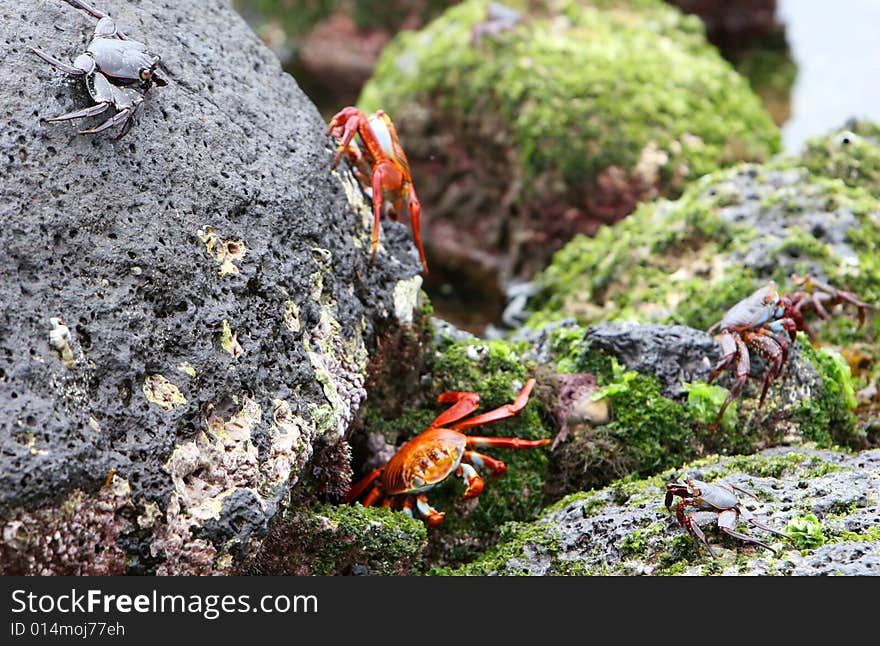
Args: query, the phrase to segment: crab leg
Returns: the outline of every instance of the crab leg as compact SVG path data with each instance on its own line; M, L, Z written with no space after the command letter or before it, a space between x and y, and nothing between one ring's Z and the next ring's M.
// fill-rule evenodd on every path
M86 74L86 71L73 66L51 56L40 50L30 46L28 49L46 62L47 62L66 73L75 76L82 76Z
M383 189L393 190L402 185L403 178L400 172L392 162L385 160L377 163L374 168L371 179L372 183L372 197L374 218L371 239L371 261L373 263L378 246L380 223L383 201Z
M428 503L426 494L422 493L416 496L416 508L418 512L423 518L426 523L431 526L436 526L443 522L445 516L445 512L441 512L435 509Z
M466 489L462 497L465 500L479 496L484 487L484 482L473 467L469 464L462 462L456 471L456 474L462 477L466 485Z
M744 341L739 336L735 337L727 332L722 332L719 338L719 342L726 354L716 367L709 379L710 384L720 370L728 365L735 357L736 361L735 371L736 377L734 385L729 391L725 401L710 428L710 432L715 432L721 420L726 409L733 399L737 397L747 382L750 370L750 362L748 349ZM731 342L735 347L735 351L731 354L729 349Z
M856 306L858 310L859 328L865 323L867 316L867 310L878 310L876 306L861 301L854 293L837 289L808 275L802 276L792 274L790 278L795 285L802 287L806 296L800 302L796 303L795 308L798 313L805 307L812 307L821 318L829 318L829 313L822 302L827 302L831 305L843 302Z
M474 411L478 408L480 399L479 394L473 392L457 391L448 391L440 394L437 399L437 404L454 403L451 407L436 417L429 427L429 429L434 428L446 427L452 423L465 417Z
M487 468L498 474L502 474L507 471L507 467L505 463L485 454L470 450L467 450L464 454L462 460L481 468ZM493 440L498 438L477 438L470 436L465 446L471 446L470 440L477 439L488 439ZM542 445L547 442L540 440L538 445ZM505 447L508 448L533 448L531 447L523 447Z
M374 470L349 489L344 498L345 502L349 503L355 500L377 479L378 479L385 467L381 467ZM378 496L374 496L375 489L368 496L373 502ZM368 506L365 502L364 506Z
M410 186L410 190L404 199L404 206L408 207L410 215L410 222L413 235L418 251L424 274L428 275L428 269L426 257L421 238L420 229L420 222L421 206L414 189Z
M93 128L80 131L80 134L95 134L119 124L125 121L127 121L117 138L122 137L130 128L134 118L134 108L125 108L101 124Z
M748 543L754 544L762 547L776 554L776 550L762 541L748 535L735 531L735 527L738 519L737 511L732 509L724 511L719 514L717 523L720 530L729 535Z
M95 18L100 19L106 16L106 14L88 4L82 0L67 0L67 2L75 7L80 9L84 11L90 15Z
M746 344L755 348L764 358L773 363L767 368L763 383L759 403L759 409L763 404L771 381L777 377L783 366L783 362L785 358L785 351L776 340L762 333L746 335Z
M518 394L513 403L502 406L498 408L454 424L450 427L454 430L460 430L481 425L515 416L524 409L527 404L531 391L535 384L535 379L529 379ZM503 444L490 443L477 445L475 446L503 446ZM495 440L501 438L483 438L490 440Z
M99 103L93 106L54 117L48 118L47 121L62 121L87 117L103 113L111 104L106 102L104 103Z
M775 529L753 518L745 519L749 524L764 530L775 534L785 538L791 540L791 536L785 533Z
M693 538L703 543L712 557L715 558L716 556L705 535L697 523L684 513L686 508L692 506L697 507L696 503L692 501L684 500L677 505L676 512L676 517L680 525L686 528Z

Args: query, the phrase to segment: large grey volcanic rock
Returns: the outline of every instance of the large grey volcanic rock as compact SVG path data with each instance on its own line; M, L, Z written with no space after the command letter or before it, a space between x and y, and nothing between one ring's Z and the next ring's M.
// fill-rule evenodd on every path
M92 105L81 80L68 77L27 51L32 45L66 61L85 50L96 21L62 0L0 0L0 23L6 63L0 71L0 249L0 571L10 573L226 572L257 543L319 440L335 441L346 431L363 397L367 358L377 338L409 322L422 278L406 226L383 222L383 245L373 266L369 264L369 214L351 174L329 171L332 148L317 110L224 0L105 2L98 5L162 57L167 86L152 89L140 120L126 137L114 141L116 129L93 136L76 134L107 116L59 124L42 119Z

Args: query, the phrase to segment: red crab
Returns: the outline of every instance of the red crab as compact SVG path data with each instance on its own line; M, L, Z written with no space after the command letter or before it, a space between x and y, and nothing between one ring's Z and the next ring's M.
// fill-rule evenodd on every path
M348 106L339 111L330 121L327 133L336 136L340 141L330 168L336 168L344 152L355 168L357 175L365 190L370 191L373 204L374 219L371 244L371 263L374 258L378 247L380 218L385 200L389 201L392 208L388 210L388 216L397 221L402 209L408 209L414 238L424 272L429 272L421 239L420 226L421 206L413 185L408 161L398 139L398 135L391 119L382 109L369 116L355 107ZM360 145L352 141L357 134Z
M869 309L874 310L878 308L863 302L852 292L838 290L809 276L791 275L791 281L800 288L792 293L781 294L777 291L775 282L771 281L729 309L722 319L709 328L709 332L720 331L717 337L723 356L715 367L708 381L712 382L719 373L730 365L734 365L735 382L711 427L714 433L729 403L740 394L750 374L749 348L753 349L769 363L764 377L759 406L763 405L770 382L779 375L787 359L789 349L796 339L797 331L803 331L813 340L814 336L804 318L804 313L813 309L820 318L829 318L828 308L845 302L858 307L859 327L864 324Z
M382 501L383 505L401 507L411 515L413 507L426 524L436 526L444 520L445 514L428 505L426 492L439 484L454 473L463 478L466 486L463 499L474 498L482 492L485 483L473 467L485 467L500 475L507 471L505 463L472 449L490 447L522 449L538 447L549 443L550 439L528 440L517 438L469 436L461 432L465 429L516 416L526 405L535 380L530 378L512 403L467 419L462 419L476 410L479 404L479 394L472 392L445 392L439 395L438 404L453 404L435 419L427 429L402 445L385 466L374 470L350 489L345 498L345 502L355 502L372 485L361 501L365 507Z

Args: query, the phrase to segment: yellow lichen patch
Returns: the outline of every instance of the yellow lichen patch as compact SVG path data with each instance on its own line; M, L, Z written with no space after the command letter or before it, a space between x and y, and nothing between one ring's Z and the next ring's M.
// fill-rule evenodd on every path
M187 403L187 401L177 386L168 380L162 374L152 374L146 376L143 386L143 391L147 400L166 411Z
M273 402L272 424L269 428L270 449L267 459L261 468L264 478L263 485L274 485L285 482L290 476L291 471L297 463L298 456L304 449L303 438L307 431L308 422L303 418L294 414L288 402L276 398Z
M395 286L393 292L394 313L398 321L404 326L408 327L412 325L414 310L417 304L419 293L422 283L422 277L418 274L409 279L400 281Z
M203 521L212 518L219 518L225 498L242 488L255 488L258 483L258 452L251 440L251 430L260 420L262 414L260 406L251 398L245 395L240 411L226 420L211 412L205 420L206 429L197 434L195 440L178 444L164 467L171 475L174 485L173 502L180 506L175 513Z
M49 338L50 344L65 368L72 369L76 363L70 343L71 336L70 331L64 320L59 317L51 317L49 321L52 327L49 333Z
M197 374L195 370L192 365L187 362L182 362L177 366L177 370L187 375L192 378L195 378L196 374Z
M205 245L208 252L220 265L219 274L222 276L239 274L239 268L235 263L241 261L247 252L243 240L226 240L220 237L212 226L206 226L204 230L198 230L198 235Z
M233 332L228 321L224 319L222 323L222 333L221 344L222 348L234 358L240 357L244 352L237 339L237 334Z
M301 332L300 312L299 307L291 299L284 302L285 308L283 316L284 326L290 331L296 333Z

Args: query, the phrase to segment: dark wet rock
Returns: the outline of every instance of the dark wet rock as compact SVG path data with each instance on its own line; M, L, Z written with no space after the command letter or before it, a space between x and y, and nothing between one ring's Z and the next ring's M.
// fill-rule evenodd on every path
M777 0L728 0L721 2L714 0L666 0L684 12L699 15L705 25L708 39L723 50L738 49L762 40L775 33L781 28L776 16Z
M258 544L318 442L331 445L348 430L366 393L367 357L378 341L412 324L421 278L410 237L403 225L385 221L377 263L369 265L369 211L352 176L328 171L332 151L320 115L275 58L225 2L145 2L108 7L127 32L161 55L168 86L151 89L143 114L126 138L113 140L114 131L84 137L76 130L100 123L100 117L61 125L41 120L92 104L80 80L68 78L27 51L33 45L67 61L85 49L95 22L66 3L38 3L25 12L12 0L0 0L9 64L2 73L0 156L0 246L5 251L0 266L0 518L3 526L0 567L4 573L223 573Z
M590 350L613 356L629 370L651 373L660 379L663 396L673 398L680 397L687 392L682 383L697 380L707 381L715 364L720 357L717 342L707 333L684 326L650 325L621 322L592 326L584 334L584 342Z
M630 574L819 575L829 574L876 575L880 550L875 527L857 524L850 531L839 528L850 518L880 514L880 450L852 454L796 448L774 448L751 456L711 457L660 474L650 479L620 481L600 490L574 494L552 506L534 523L511 524L502 529L502 540L486 557L457 570L455 574ZM714 525L712 516L702 518L703 529L718 558L711 558L705 548L691 537L664 506L664 484L686 478L711 482L722 479L756 494L758 500L739 494L740 503L761 522L790 535L789 540L743 523L740 530L770 544L777 554L724 535ZM817 509L815 500L832 490L842 502L833 511Z

